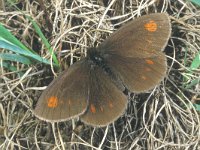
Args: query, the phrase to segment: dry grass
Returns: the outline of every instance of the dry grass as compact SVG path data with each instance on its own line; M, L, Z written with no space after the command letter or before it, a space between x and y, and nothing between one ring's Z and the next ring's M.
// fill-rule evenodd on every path
M76 127L77 119L61 123L50 124L37 119L32 113L32 111L44 86L52 79L52 75L49 74L50 70L47 66L39 64L28 66L17 63L12 63L18 68L17 72L11 72L1 67L0 90L0 149L103 149L146 149L150 150L161 149L200 149L200 120L199 113L191 105L199 98L200 92L199 83L187 89L183 86L195 79L199 79L200 71L196 70L193 74L189 74L188 68L197 53L200 49L200 9L196 7L191 3L181 0L165 0L161 1L145 0L111 0L105 5L102 0L94 1L89 0L47 1L31 0L33 1L20 1L17 5L26 15L30 15L37 23L41 28L43 32L50 42L54 50L57 54L62 64L71 64L86 54L87 48L98 45L111 33L120 26L131 19L142 15L157 12L166 12L171 16L172 28L172 35L165 51L168 58L168 75L162 83L153 90L147 93L136 95L129 102L127 110L117 121L104 128L94 128L90 126L84 126L80 130L73 132ZM12 32L19 39L29 47L40 53L43 57L50 59L49 55L29 22L22 13L18 11L7 2L5 2L3 7L5 11L0 13L0 22ZM18 71L24 74L20 77Z

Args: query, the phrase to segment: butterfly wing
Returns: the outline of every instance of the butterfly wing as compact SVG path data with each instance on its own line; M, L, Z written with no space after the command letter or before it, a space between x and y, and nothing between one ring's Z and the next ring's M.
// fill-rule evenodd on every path
M138 92L144 91L149 89L153 87L161 81L165 75L167 66L166 62L166 58L162 51L166 45L168 40L171 33L170 20L167 14L163 13L150 14L152 15L143 16L130 22L111 35L108 39L99 46L98 50L102 52L108 65L119 75L125 84L131 91Z
M97 66L90 72L90 83L89 102L88 109L85 113L85 114L81 116L81 120L87 124L89 124L95 126L104 126L112 122L118 118L125 110L126 109L127 101L126 97L114 84L111 80L109 76L107 76L103 70Z
M73 118L82 114L86 111L88 103L88 93L89 87L88 83L89 79L88 75L89 71L89 68L85 60L81 60L71 66L52 82L45 90L40 97L36 106L34 113L40 119L53 122L54 121L62 121L67 120Z
M156 13L154 14L146 15L133 20L121 27L120 29L115 32L98 47L100 52L102 51L107 54L116 55L127 57L132 57L134 58L141 57L145 58L151 56L157 55L161 53L161 52L165 47L168 41L169 37L171 33L171 28L169 16L165 13Z
M156 86L164 77L166 73L166 67L167 69L166 60L164 54L158 57L140 58L127 58L115 56L112 57L112 60L109 60L108 62L114 72L116 72L120 77L128 89L137 93L148 90Z

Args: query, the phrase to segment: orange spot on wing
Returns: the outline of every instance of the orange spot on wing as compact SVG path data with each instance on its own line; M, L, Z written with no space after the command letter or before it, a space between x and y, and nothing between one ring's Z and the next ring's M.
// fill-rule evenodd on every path
M90 106L90 109L92 113L96 113L96 109L94 105L92 103Z
M150 65L153 65L154 63L155 62L149 59L146 59L146 63Z
M157 29L157 23L156 25L155 21L151 20L149 22L144 25L145 29L150 32L155 32Z
M113 108L113 103L109 101L109 107L112 108Z
M47 104L48 102L48 107L53 108L57 107L58 103L58 98L56 96L51 96L48 100Z
M148 78L145 76L141 76L142 79L145 80Z

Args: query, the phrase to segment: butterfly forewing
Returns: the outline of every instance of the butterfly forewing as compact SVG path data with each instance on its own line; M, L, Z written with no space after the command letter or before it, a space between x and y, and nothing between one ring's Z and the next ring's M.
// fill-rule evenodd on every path
M169 37L171 33L171 28L169 16L165 13L156 13L154 14L146 15L133 20L123 26L118 30L115 32L99 46L99 51L103 51L104 53L112 55L116 55L124 57L145 58L151 56L158 56L165 47L168 41Z
M120 91L117 88L114 84L110 79L110 77L106 75L102 69L98 67L91 71L90 76L90 87L89 102L88 109L85 114L81 116L81 119L86 123L95 126L103 126L107 125L117 119L125 110L127 104L127 100L125 95Z
M62 121L70 119L80 115L84 113L87 108L88 102L89 80L88 74L89 70L88 66L85 62L85 59L74 64L53 81L42 94L39 99L35 109L34 112L37 117L43 120L50 121Z

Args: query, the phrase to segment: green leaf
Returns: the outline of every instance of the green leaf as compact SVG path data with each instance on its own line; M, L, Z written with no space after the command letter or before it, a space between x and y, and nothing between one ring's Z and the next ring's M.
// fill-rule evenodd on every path
M16 45L13 45L11 42L2 40L0 38L0 48L2 48L10 50L16 53L21 54L30 58L34 59L43 63L50 64L50 62L45 59L44 59L38 55L32 53L32 52L25 50L21 48Z
M42 40L44 44L47 48L49 52L52 56L54 63L58 66L59 66L59 62L58 62L57 58L53 52L53 50L51 46L46 38L42 32L40 28L37 24L31 17L27 16L26 16L29 20L29 22L30 20L32 24L35 29L35 30L39 36Z
M52 50L51 46L48 41L43 34L40 28L34 20L30 17L26 15L23 11L19 10L19 9L13 2L9 0L8 2L12 5L23 14L24 14L24 17L25 15L30 22L31 20L31 22L37 33L40 37L42 40L44 44L47 48L52 56L54 62L53 65L56 65L54 66L59 67L59 63L54 53L53 52L53 48ZM26 47L22 48L24 47L21 47L22 46L24 45L20 42L21 43L20 46L18 45L20 47L23 49L26 49ZM16 40L17 40L17 39L13 36ZM4 28L3 25L2 28ZM10 34L12 35L11 32ZM0 29L1 31L1 27ZM9 39L8 41L10 41ZM48 64L50 64L49 62Z
M0 40L3 41L1 40L6 41L12 43L13 45L17 45L16 46L21 48L22 49L26 50L27 51L31 51L24 45L13 35L3 26L2 25L1 23L0 25Z
M7 62L3 62L2 65L0 64L1 67L4 68L2 67L9 69L9 70L15 72L13 71L17 71L17 68L15 66L9 65L11 64Z
M196 85L199 84L200 80L200 79L195 79L193 80L192 80L190 84L186 84L185 87L185 89L192 89L190 88Z
M0 59L5 60L14 61L19 62L24 64L28 64L27 65L32 63L29 59L21 55L15 54L6 53L2 53L1 55L0 53Z
M14 36L4 27L0 24L0 48L2 48L10 50L14 52L28 57L36 60L49 65L50 63L49 61L41 57L34 52L35 51L30 50L24 45ZM60 66L57 64L59 64L56 57L54 56L56 55L52 55L55 57L56 60L54 61L58 63L54 64L53 62L53 65L58 66ZM50 48L50 43L49 46Z
M190 67L191 70L196 69L198 69L200 65L200 51L193 60Z
M200 6L200 0L189 0L195 4Z
M199 111L200 111L200 104L193 104L196 110Z

